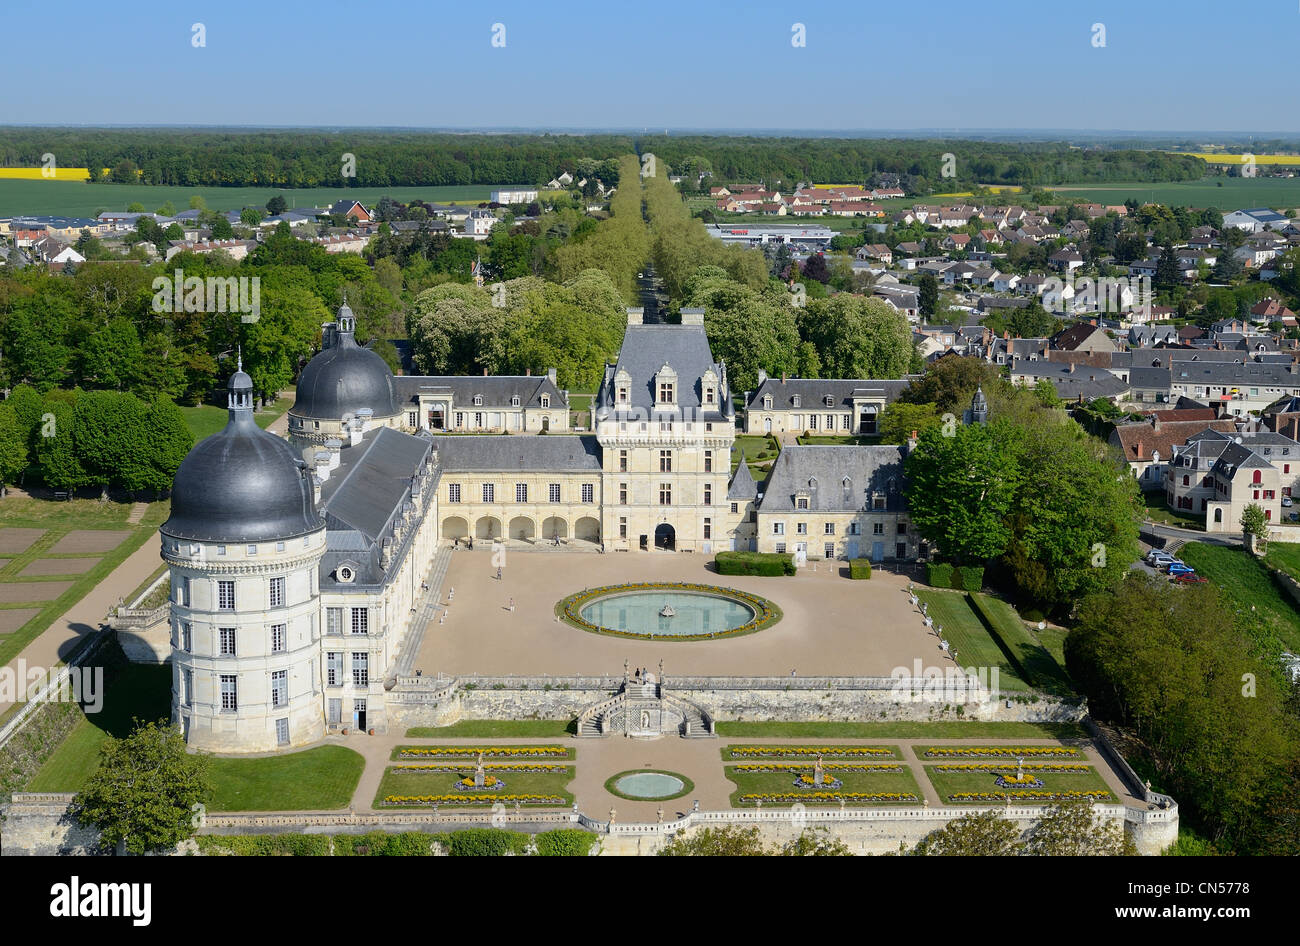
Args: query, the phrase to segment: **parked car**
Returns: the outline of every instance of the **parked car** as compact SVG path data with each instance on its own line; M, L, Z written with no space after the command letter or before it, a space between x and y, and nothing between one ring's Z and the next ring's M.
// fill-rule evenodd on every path
M1208 583L1208 579L1193 572L1176 575L1171 579L1173 582L1185 584L1198 583Z
M1290 507L1294 504L1292 498L1288 496L1284 496L1281 500L1281 506L1286 507Z
M1172 577L1176 578L1183 575L1196 574L1194 569L1182 563L1175 563L1170 565L1168 572Z
M1147 562L1154 567L1160 568L1176 560L1173 556L1161 551L1154 551L1147 556Z

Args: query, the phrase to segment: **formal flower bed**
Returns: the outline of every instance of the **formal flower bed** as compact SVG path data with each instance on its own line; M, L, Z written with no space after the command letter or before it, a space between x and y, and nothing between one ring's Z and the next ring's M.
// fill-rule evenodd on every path
M1035 789L1044 787L1043 780L1030 773L1017 774L1007 773L998 775L994 783L1000 788L1030 788Z
M529 805L563 805L567 802L563 796L550 794L535 794L531 793L515 794L491 793L493 794L476 794L469 796L458 794L416 795L389 795L384 797L383 806L426 806L442 804L465 805L490 805L495 803Z
M782 616L780 610L771 602L759 596L740 590L710 585L684 582L646 582L642 583L629 583L586 589L562 600L556 608L565 621L584 630L603 635L645 640L694 641L714 639L752 633L776 623ZM745 624L729 630L702 634L643 634L611 628L591 623L581 616L582 608L598 598L619 594L648 591L693 592L732 599L748 607L754 614L754 618Z
M960 763L958 764L943 764L932 766L936 771L954 772L1002 774L1014 772L1017 767L1014 763ZM1088 772L1093 767L1086 763L1026 763L1021 766L1022 770L1043 773Z
M1074 800L1104 800L1112 797L1110 791L1098 790L1077 791L1008 790L992 792L957 792L949 795L949 800L956 802L991 801L1051 801Z
M570 768L566 765L517 763L498 763L483 766L486 771L520 772L533 773L564 773ZM467 769L467 765L433 764L392 765L391 770L395 772L434 773L463 772Z
M828 771L861 772L903 772L903 765L895 763L824 763L823 768ZM808 767L806 762L774 762L758 764L740 764L733 767L737 772L770 772L805 771Z
M739 799L742 804L755 804L759 801L778 804L810 801L819 801L836 802L841 801L868 804L878 802L887 802L891 803L920 801L914 793L894 792L886 792L864 793L808 790L795 793L748 793L739 795Z
M815 773L805 773L797 776L793 783L797 789L815 789L836 790L843 787L842 781L829 774L823 773L820 786L817 782Z
M406 746L398 749L397 758L456 757L476 758L480 753L486 758L526 758L531 757L554 758L569 758L569 749L557 746L526 746L518 747L488 746Z
M748 758L813 757L820 756L834 758L865 757L897 757L894 748L859 746L745 746L731 746L728 751L733 758Z
M944 746L942 747L928 747L923 755L928 758L1064 758L1082 756L1082 752L1079 748L1059 746L980 747Z
M505 787L505 781L495 776L485 774L482 787L476 785L476 776L471 776L460 780L455 784L458 791L498 791Z

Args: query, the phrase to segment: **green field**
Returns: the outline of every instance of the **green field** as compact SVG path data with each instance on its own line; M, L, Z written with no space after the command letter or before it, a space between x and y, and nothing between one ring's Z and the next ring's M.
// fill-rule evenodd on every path
M1247 626L1274 634L1291 652L1300 652L1300 614L1274 582L1268 571L1242 548L1191 542L1182 547L1179 557L1211 583L1238 614L1247 619Z
M717 722L716 727L719 737L760 739L771 738L834 739L1000 738L1051 739L1087 738L1087 731L1078 723L1036 723L1007 721L943 720L935 721L856 722Z
M250 206L263 207L273 194L282 194L291 208L325 206L345 197L360 200L369 207L383 195L406 203L417 198L432 203L479 203L489 199L493 185L445 186L419 187L415 186L287 189L247 187L189 187L111 184L60 181L0 179L0 216L24 214L89 217L102 210L122 211L133 202L140 202L151 212L170 200L179 211L188 208L190 198L196 194L204 198L210 210L232 210Z
M450 726L442 727L411 727L406 732L407 738L558 738L572 734L574 727L573 720L462 720Z
M1062 196L1112 205L1120 204L1130 198L1143 202L1155 202L1173 206L1216 207L1222 211L1263 206L1293 208L1300 206L1300 178L1282 179L1208 177L1196 182L1111 184L1048 187Z
M927 605L936 628L942 625L944 637L956 652L957 664L962 667L999 668L998 684L1002 690L1017 692L1030 689L1013 664L986 628L963 593L917 590L917 597Z
M212 758L208 764L212 789L208 809L219 812L329 810L342 808L348 804L364 769L365 760L359 753L342 746L327 745L289 754L254 758Z
M44 764L26 790L36 792L75 792L80 790L99 765L100 748L108 738L125 738L133 730L133 717L148 721L169 718L171 710L171 670L169 666L131 665L126 667L104 694L102 712L87 715L78 723Z
M197 442L224 429L228 419L228 409L206 404L195 406L186 406L180 407L186 423ZM256 412L255 420L259 427L266 429L293 404L290 398L280 398L264 409Z
M1002 645L1025 672L1035 686L1060 695L1070 694L1072 690L1061 660L1030 630L1012 607L1002 600L983 594L975 596L983 606L994 631Z

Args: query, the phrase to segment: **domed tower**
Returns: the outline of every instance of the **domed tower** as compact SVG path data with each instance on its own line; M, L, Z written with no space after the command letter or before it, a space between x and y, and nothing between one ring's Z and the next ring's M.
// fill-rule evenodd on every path
M972 400L972 404L967 417L967 423L972 424L987 424L989 411L987 399L982 390L982 386L977 386L977 390L974 395Z
M381 426L395 426L399 417L396 386L391 370L379 355L357 344L355 337L355 317L345 302L338 312L336 324L326 330L325 347L309 361L299 376L295 405L288 411L290 440L300 449L338 438L346 445L363 430Z
M170 567L174 720L182 726L189 746L220 752L259 752L306 744L322 739L325 730L317 624L319 613L318 568L326 549L326 526L316 510L311 474L286 441L260 429L253 419L252 380L240 367L228 382L229 421L224 429L198 443L180 465L173 485L170 517L161 527L163 558Z

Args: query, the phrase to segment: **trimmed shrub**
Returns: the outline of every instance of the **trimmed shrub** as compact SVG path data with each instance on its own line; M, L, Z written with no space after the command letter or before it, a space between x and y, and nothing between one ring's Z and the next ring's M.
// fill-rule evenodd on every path
M538 834L535 839L537 856L587 856L597 841L596 836L590 832L578 829L556 829Z
M954 568L951 564L929 562L927 566L927 582L931 587L942 588L951 588L952 584Z
M199 835L195 839L200 851L205 854L245 856L327 856L330 851L330 837L326 835L282 834L278 835L245 835L221 836Z
M870 579L872 572L871 561L867 558L858 558L850 561L850 573L849 577L852 579Z
M531 840L531 836L525 833L492 828L468 829L438 836L437 839L444 845L449 856L503 856L508 853L522 854Z
M972 593L978 593L983 587L984 568L977 566L964 566L954 571L952 587L956 590L962 590Z
M728 575L751 575L769 577L795 574L795 568L793 554L762 553L743 551L726 551L715 554L715 562L719 574Z

